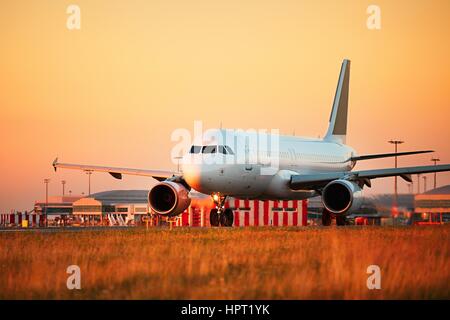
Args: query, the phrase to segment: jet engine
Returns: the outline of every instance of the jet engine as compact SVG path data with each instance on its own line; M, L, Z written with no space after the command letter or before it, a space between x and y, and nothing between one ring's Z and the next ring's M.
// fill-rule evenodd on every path
M332 213L337 214L345 214L355 210L359 209L362 203L362 190L358 185L353 182L347 180L343 180L339 179L331 182L326 185L322 192L322 201L325 208Z
M185 186L180 183L173 182L169 181L165 181L158 184L152 188L149 192L148 197L148 201L150 206L153 211L161 215L171 216L175 216L185 211L189 207L191 200L189 197L189 190Z

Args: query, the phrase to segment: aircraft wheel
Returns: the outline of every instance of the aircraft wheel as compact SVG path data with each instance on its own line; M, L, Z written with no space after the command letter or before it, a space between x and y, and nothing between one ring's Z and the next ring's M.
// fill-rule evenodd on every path
M233 215L233 211L230 209L225 209L223 213L220 218L220 222L222 226L229 227L231 227L233 224L234 219Z
M343 226L347 224L347 221L345 216L343 215L337 215L336 218L336 225L339 226Z
M218 210L216 209L211 209L210 214L210 222L211 226L219 226L220 220L219 222L219 217Z
M322 217L322 225L325 226L330 226L332 221L332 217L330 212L328 210L324 209L323 208Z

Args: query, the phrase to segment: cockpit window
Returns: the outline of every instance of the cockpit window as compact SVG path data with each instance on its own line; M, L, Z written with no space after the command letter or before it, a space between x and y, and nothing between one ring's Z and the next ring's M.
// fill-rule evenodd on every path
M190 153L200 153L201 149L201 146L197 146L193 145L192 147L191 145Z
M216 146L214 145L210 146L204 146L202 152L202 153L206 154L204 153L216 153Z
M224 146L227 151L228 154L234 155L234 153L232 149L230 149L232 148L228 146Z
M228 146L223 145L215 146L217 145L200 146L192 145L189 152L192 154L196 154L200 153L207 154L217 153L228 154L234 155L234 153L230 147Z

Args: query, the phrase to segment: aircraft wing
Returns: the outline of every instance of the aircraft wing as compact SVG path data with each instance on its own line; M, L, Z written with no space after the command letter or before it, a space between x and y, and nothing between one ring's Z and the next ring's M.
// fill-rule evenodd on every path
M290 188L294 190L313 189L320 189L333 180L340 179L362 182L370 187L370 180L373 179L395 176L399 176L411 183L411 175L414 174L431 173L435 172L450 171L450 164L444 164L446 165L426 166L407 167L399 168L391 168L383 169L367 170L344 172L336 172L301 175L295 175L291 176L290 184Z
M376 159L381 158L392 157L410 155L435 152L432 150L425 150L421 151L416 151L402 152L394 153L376 154L357 156L351 157L350 160L354 161L365 160Z
M117 179L122 179L122 174L134 175L143 176L153 177L157 180L161 181L171 177L177 174L176 172L160 170L151 170L139 169L125 168L111 167L90 165L76 164L62 163L58 162L57 158L53 161L53 166L56 172L56 168L72 169L86 171L90 171L107 172Z

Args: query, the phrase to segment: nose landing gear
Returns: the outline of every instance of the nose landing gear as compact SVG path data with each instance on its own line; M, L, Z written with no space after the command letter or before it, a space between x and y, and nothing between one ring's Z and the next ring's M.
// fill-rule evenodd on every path
M218 210L216 209L211 209L210 214L210 222L211 226L219 226L220 222Z
M211 226L220 226L218 225L229 227L233 226L233 212L230 208L225 209L225 202L226 196L221 195L218 193L213 193L212 198L216 206L217 207L210 211L210 222Z

